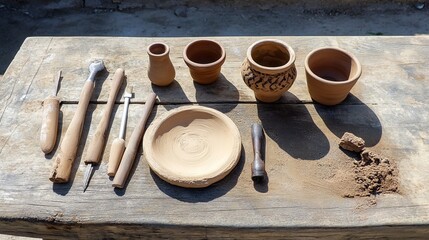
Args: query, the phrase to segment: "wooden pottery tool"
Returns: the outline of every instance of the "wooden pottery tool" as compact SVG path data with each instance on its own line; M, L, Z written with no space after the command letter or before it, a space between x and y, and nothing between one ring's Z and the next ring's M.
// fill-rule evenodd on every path
M145 125L154 105L156 97L155 93L150 93L146 101L142 117L139 123L133 131L128 144L124 153L118 169L115 176L113 180L112 186L118 188L123 188L128 177L130 171L135 160L138 148L143 137Z
M57 138L58 125L60 104L60 100L57 95L59 89L59 85L62 75L62 71L60 70L55 77L55 88L53 94L45 99L43 103L43 112L41 129L40 136L40 145L41 149L45 154L49 154L53 149L55 145Z
M128 88L127 88L124 94L124 100L125 98L124 107L119 134L118 138L114 139L112 143L109 157L108 168L108 176L115 176L118 167L122 157L125 150L125 132L126 128L128 111L130 100L133 96L133 88L132 86Z
M88 186L93 170L94 166L99 164L101 160L104 150L106 141L108 137L106 133L108 128L110 118L117 95L122 85L125 74L124 69L118 68L115 73L113 77L113 81L106 106L102 118L97 127L96 131L90 144L87 151L87 155L84 161L87 165L84 177L84 186L83 191L85 191Z
M266 172L265 171L265 136L264 131L261 125L256 123L252 124L252 131L251 129L252 140L254 155L254 161L253 161L251 166L252 176L252 180L255 182L261 182L264 180Z
M65 183L69 181L69 179L73 163L75 159L82 131L87 109L93 90L95 86L94 79L97 73L105 69L104 64L102 60L97 60L89 65L90 74L84 85L80 96L78 105L75 113L66 132L59 148L59 152L54 160L49 179L55 183Z

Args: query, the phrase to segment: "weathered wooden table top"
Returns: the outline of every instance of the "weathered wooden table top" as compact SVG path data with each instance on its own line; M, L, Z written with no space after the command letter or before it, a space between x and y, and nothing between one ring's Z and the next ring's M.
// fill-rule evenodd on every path
M210 86L194 84L182 57L182 51L192 38L28 37L6 72L0 85L0 233L56 238L63 237L138 237L143 235L168 238L263 237L326 237L429 236L429 110L427 97L429 92L429 36L378 37L275 37L289 43L295 51L298 76L293 86L278 103L264 104L256 102L253 93L242 81L239 68L249 46L260 37L230 37L214 38L226 48L227 56L220 80ZM124 100L118 97L102 164L95 172L86 193L82 192L84 165L83 160L90 140L101 117L110 89L110 81L116 68L125 68L128 84L134 85L135 96L130 107L126 137L130 136L141 115L146 94L154 91L159 97L149 122L169 110L187 104L196 104L215 108L229 116L237 125L242 136L242 156L236 168L223 180L206 189L185 189L167 184L151 172L140 148L127 188L123 190L114 190L106 173L110 144L117 137ZM88 75L88 65L95 59L104 59L107 71L97 76L95 89L87 115L78 154L69 184L52 184L48 178L56 148L52 154L45 156L39 148L39 134L43 100L54 89L53 78L58 69L64 72L59 94L62 100L59 143L64 134L76 108L82 86ZM368 205L369 198L343 198L338 190L341 186L330 181L337 171L342 171L340 162L351 161L338 146L339 139L346 130L364 138L369 146L397 161L401 194L382 194L375 197L377 205ZM325 46L335 46L349 50L361 61L363 73L346 101L336 107L325 107L313 103L307 91L304 68L304 58L312 49ZM148 58L145 47L156 41L162 41L171 46L170 57L176 69L176 80L171 86L163 88L152 86L147 77ZM269 181L266 185L254 185L250 177L250 164L253 159L250 126L253 122L261 122L266 132L267 142L266 164Z

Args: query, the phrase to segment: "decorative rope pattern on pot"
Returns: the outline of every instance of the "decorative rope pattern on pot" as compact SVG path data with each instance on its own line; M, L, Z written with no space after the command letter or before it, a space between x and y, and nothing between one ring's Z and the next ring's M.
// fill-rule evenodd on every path
M243 80L251 89L264 91L265 92L275 92L283 90L288 90L292 85L297 75L297 72L295 66L290 67L289 69L284 72L279 73L274 75L262 73L258 71L251 68L247 60L245 60L242 64L241 68Z

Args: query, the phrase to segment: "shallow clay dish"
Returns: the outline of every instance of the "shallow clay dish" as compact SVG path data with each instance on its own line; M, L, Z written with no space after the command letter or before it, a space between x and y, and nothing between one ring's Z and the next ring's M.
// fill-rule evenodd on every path
M241 138L238 129L231 119L219 111L210 108L198 106L187 106L171 110L151 124L146 133L143 140L143 151L150 167L160 178L174 185L190 188L199 188L206 187L222 179L236 166L241 154Z

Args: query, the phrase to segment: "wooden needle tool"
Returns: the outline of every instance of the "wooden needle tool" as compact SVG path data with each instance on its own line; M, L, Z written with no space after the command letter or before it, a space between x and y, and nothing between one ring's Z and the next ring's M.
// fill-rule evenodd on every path
M125 149L125 133L127 122L128 111L130 100L133 96L133 86L129 86L125 91L124 96L124 107L121 121L119 134L118 138L114 139L112 143L109 158L108 167L108 171L107 175L112 177L115 176L118 167Z
M106 106L101 120L99 123L88 148L86 156L84 161L87 165L84 177L83 185L83 191L85 192L87 188L95 165L99 164L102 158L107 138L107 131L109 124L110 118L117 95L122 85L125 75L125 71L119 67L116 71L113 77L113 81Z
M135 160L139 146L142 140L144 133L146 123L149 116L153 108L156 98L155 93L150 93L147 98L146 102L145 102L143 114L141 119L137 126L135 127L127 145L125 151L123 155L118 169L112 183L112 186L118 188L123 188L128 177Z

